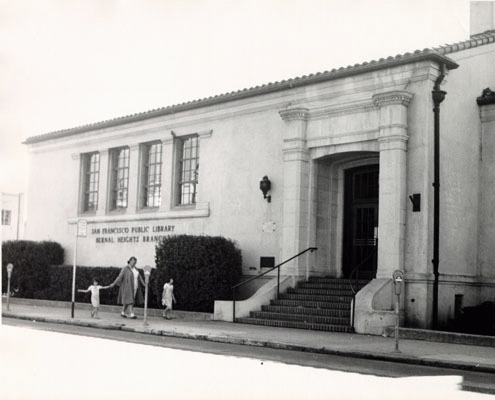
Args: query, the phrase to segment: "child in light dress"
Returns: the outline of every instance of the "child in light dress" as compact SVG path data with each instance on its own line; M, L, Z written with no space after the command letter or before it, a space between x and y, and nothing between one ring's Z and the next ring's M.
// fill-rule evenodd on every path
M93 279L93 284L86 289L87 290L79 289L78 292L81 292L86 293L91 292L91 301L93 308L91 312L91 318L94 318L99 319L98 314L99 309L100 301L99 291L102 289L106 289L110 287L108 286L100 286L98 283L97 279Z
M162 305L166 307L163 313L163 318L167 319L171 319L169 315L172 309L172 303L177 301L176 300L173 291L174 290L173 283L173 279L170 279L170 281L164 284L163 288L162 297Z

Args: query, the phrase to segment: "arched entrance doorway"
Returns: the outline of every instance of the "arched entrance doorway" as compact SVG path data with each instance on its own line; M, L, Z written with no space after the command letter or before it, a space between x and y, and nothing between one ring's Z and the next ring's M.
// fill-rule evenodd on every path
M377 152L352 152L332 155L316 160L314 165L316 209L314 218L315 234L315 242L318 248L316 268L310 272L314 275L338 277L336 278L349 277L355 267L374 251L374 257L370 257L370 263L363 269L368 271L367 275L373 275L376 271L378 242L375 238L375 229L378 225L378 211L379 203L378 198L379 156Z
M371 279L376 276L377 264L378 211L379 185L379 164L372 164L344 170L344 218L342 264L343 277L348 278Z

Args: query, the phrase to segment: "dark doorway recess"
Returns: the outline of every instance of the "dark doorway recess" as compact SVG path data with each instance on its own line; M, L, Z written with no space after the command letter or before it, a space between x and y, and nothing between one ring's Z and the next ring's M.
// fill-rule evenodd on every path
M379 166L375 164L345 170L344 205L344 217L343 272L344 277L349 278L370 279L376 277L377 259L378 206L379 184Z

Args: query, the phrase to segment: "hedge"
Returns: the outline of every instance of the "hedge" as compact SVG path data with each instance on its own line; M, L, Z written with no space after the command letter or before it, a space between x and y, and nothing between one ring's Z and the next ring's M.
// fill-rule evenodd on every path
M62 264L64 259L64 251L60 244L54 242L48 241L37 242L33 241L7 241L2 243L2 293L7 292L7 281L8 277L6 267L11 262L14 266L11 281L11 291L14 291L18 297L29 298L37 298L37 294L44 292L48 289L50 282L50 274L49 269L50 265Z
M162 308L161 299L163 284L174 278L174 293L177 300L176 309L187 311L213 312L214 300L232 300L231 287L239 282L242 269L242 260L241 251L233 241L222 237L180 235L167 237L156 246L155 260L157 268L151 271L149 286L148 308ZM3 258L2 293L7 292L7 278L6 265L10 263L14 264L11 282L11 294L16 297L58 301L72 301L73 266L63 265L64 253L63 249L58 243L50 242L11 241L2 243ZM78 266L76 270L76 302L90 302L90 293L78 293L77 289L87 289L96 278L101 286L106 286L113 282L120 272L121 267L96 267ZM100 304L115 305L119 287L100 291ZM143 276L142 270L138 269Z
M174 294L177 300L177 308L188 311L213 312L214 300L232 300L232 294L231 287L239 282L242 270L242 260L241 251L233 241L219 236L172 235L165 238L156 246L156 277L152 291L155 297L160 297L164 283L168 282L170 278L174 278Z

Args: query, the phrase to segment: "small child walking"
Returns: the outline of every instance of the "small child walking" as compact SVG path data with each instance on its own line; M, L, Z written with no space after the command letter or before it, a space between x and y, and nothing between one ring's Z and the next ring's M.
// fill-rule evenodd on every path
M163 288L162 299L162 305L166 307L163 313L163 318L167 319L171 319L169 315L172 309L173 308L172 303L177 301L176 300L173 292L174 288L173 283L173 279L170 279L170 281L164 284Z
M94 318L99 319L98 314L99 309L100 301L99 291L102 289L107 289L110 287L108 286L100 286L98 283L97 279L93 279L93 284L86 289L87 290L79 289L78 292L81 292L86 293L91 292L91 301L93 308L91 312L91 318Z

